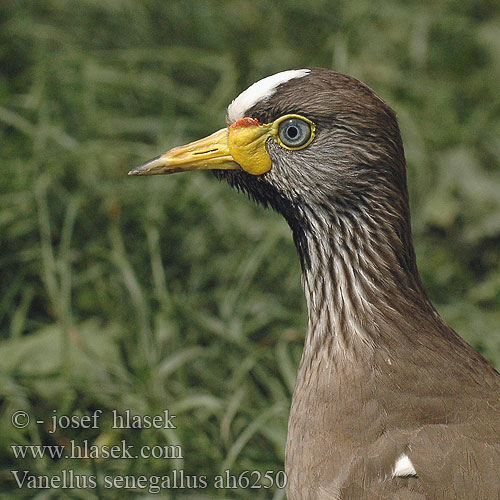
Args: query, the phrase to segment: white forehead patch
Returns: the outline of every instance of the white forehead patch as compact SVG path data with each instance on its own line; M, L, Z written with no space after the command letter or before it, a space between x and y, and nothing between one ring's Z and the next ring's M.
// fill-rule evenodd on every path
M278 86L292 79L303 77L310 73L310 69L302 69L298 70L289 70L272 75L260 80L253 84L232 101L228 108L227 113L229 123L233 123L238 120L245 117L245 113L252 107L259 102L270 97L275 93Z

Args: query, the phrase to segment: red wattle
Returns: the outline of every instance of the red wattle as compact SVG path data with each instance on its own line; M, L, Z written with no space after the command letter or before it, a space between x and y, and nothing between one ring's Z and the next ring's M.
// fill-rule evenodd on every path
M242 128L252 126L258 126L259 124L258 120L255 118L245 117L239 120L238 120L231 125L230 128Z

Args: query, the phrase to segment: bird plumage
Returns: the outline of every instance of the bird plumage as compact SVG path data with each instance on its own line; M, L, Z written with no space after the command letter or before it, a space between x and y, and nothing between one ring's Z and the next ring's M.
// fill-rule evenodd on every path
M237 112L266 125L286 114L299 114L317 125L314 140L302 150L288 150L270 137L265 143L272 167L260 176L240 169L216 170L215 174L262 204L280 212L289 223L300 258L308 312L308 328L291 407L286 455L289 500L417 500L500 499L500 375L442 320L426 296L417 269L411 235L404 152L395 114L371 89L355 79L326 69L314 69L287 79L277 77L275 88L266 87L261 99L246 99L251 107Z

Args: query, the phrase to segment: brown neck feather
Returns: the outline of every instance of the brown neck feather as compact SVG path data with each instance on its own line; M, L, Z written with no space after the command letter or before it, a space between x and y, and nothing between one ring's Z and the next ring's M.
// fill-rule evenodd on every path
M411 240L408 209L403 199L403 207L397 207L381 202L377 205L372 199L368 205L358 204L355 209L336 206L331 208L313 209L304 208L304 216L308 219L309 229L305 234L308 257L300 259L309 265L303 267L303 281L308 309L308 330L304 353L305 358L316 356L319 351L328 351L334 357L357 357L367 350L390 341L390 330L380 328L380 318L391 318L396 324L405 325L416 310L434 311L423 290L418 274Z

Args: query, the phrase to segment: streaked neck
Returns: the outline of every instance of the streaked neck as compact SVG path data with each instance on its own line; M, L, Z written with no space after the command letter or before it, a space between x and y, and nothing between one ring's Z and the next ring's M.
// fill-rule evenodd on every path
M357 206L356 209L334 207L321 209L304 207L303 215L309 224L301 237L305 240L298 246L303 269L303 282L308 310L308 329L304 352L304 358L313 358L320 352L329 356L355 357L383 341L380 325L380 319L406 322L410 311L417 307L431 307L423 291L416 267L414 254L411 242L408 210L403 210L393 217L394 206L369 207Z

